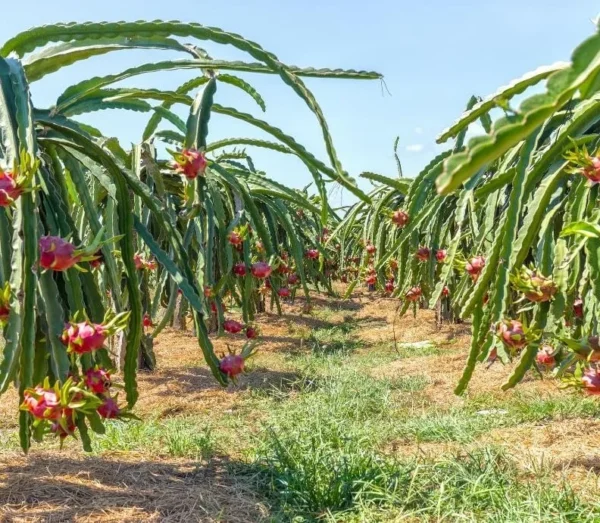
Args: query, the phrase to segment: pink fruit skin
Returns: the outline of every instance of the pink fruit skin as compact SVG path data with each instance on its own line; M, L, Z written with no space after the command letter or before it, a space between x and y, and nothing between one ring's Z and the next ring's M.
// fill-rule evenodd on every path
M239 355L228 355L222 359L219 366L220 370L230 378L234 378L243 372L245 362L243 357Z
M60 417L62 410L59 399L54 390L52 389L47 390L41 387L35 387L35 396L25 392L24 404L29 412L35 417L39 419L56 419Z
M422 292L420 287L413 287L407 292L406 297L407 300L412 302L416 302L421 296Z
M63 337L68 345L69 351L79 354L83 354L88 353L103 347L106 337L103 326L98 324L93 324L86 321L74 325L70 325L67 330L63 333Z
M376 248L374 245L370 244L368 244L365 249L366 249L366 252L371 255L375 253L376 252Z
M103 418L108 419L112 419L117 418L120 412L120 409L117 403L113 398L108 397L104 399L104 403L98 407L97 411L99 415Z
M536 356L536 360L539 365L550 367L554 365L556 361L553 355L554 349L549 346L542 346L538 352Z
M436 259L438 262L442 262L446 259L447 255L447 251L444 249L442 250L438 250L436 253Z
M194 149L185 149L181 152L182 160L175 163L175 169L177 173L183 174L186 178L191 180L196 178L199 174L203 175L207 164L204 154Z
M247 327L246 330L246 337L249 339L254 339L258 337L258 332L255 328L251 327Z
M22 189L18 187L16 182L11 172L4 172L0 170L0 207L7 207L22 194Z
M299 281L299 277L296 273L288 275L288 276L287 280L289 285L294 285L298 283Z
M416 254L417 259L422 262L426 262L429 260L430 254L430 250L426 247L421 247L423 248L419 248Z
M85 384L90 390L96 394L103 394L107 392L111 385L110 374L103 369L87 369L85 377Z
M242 324L234 320L227 320L223 323L223 327L225 331L232 334L236 334L240 332L243 328Z
M591 395L600 395L600 374L594 369L586 370L582 379L582 383L585 388L587 393Z
M442 295L446 297L449 296L450 292L448 287L446 286L445 285L442 291Z
M228 236L228 240L230 244L235 245L240 245L243 241L242 237L238 233L234 232L231 232Z
M594 156L591 160L592 165L585 167L582 171L582 173L586 178L594 183L600 183L600 158Z
M481 256L476 256L469 261L466 265L466 270L474 281L476 280L483 269L485 265L485 259Z
M319 251L316 249L310 249L306 251L306 257L313 260L319 258Z
M290 296L291 294L291 293L290 289L286 287L283 287L278 290L278 295L283 298L286 298Z
M583 301L579 298L577 298L574 302L573 307L573 311L574 315L578 318L582 318L583 316Z
M257 262L252 265L251 270L252 275L257 278L263 279L269 277L272 271L271 267L268 263L264 262Z
M246 267L244 263L243 262L239 262L234 265L233 269L233 273L237 276L245 276L246 274Z
M39 263L42 268L57 271L64 271L72 267L77 264L80 258L74 255L75 247L69 242L59 237L48 236L44 236L39 239L40 260Z
M10 311L9 307L5 305L0 305L0 325L5 323L9 320Z
M403 227L408 224L409 220L409 216L406 212L398 210L394 212L392 218L392 222L399 227Z
M497 333L503 343L509 347L519 349L525 346L527 342L521 321L513 320L508 320L500 323L497 329Z
M394 284L392 281L388 281L385 285L385 292L388 293L392 293L394 290Z

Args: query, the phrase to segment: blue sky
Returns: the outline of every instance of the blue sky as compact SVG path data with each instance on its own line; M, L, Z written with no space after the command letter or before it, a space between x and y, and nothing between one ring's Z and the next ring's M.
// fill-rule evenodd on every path
M353 177L366 170L395 176L392 147L395 136L400 136L400 153L406 177L416 174L440 149L435 143L435 136L458 117L471 94L486 95L537 66L568 59L573 48L594 31L591 21L598 13L597 1L587 0L424 0L419 2L400 0L326 0L278 0L187 2L156 0L107 0L88 2L77 0L29 0L25 2L11 2L3 9L2 38L7 38L32 26L62 21L162 19L175 19L217 26L255 40L285 63L306 66L376 70L384 74L389 95L379 81L306 80L326 115L343 166ZM245 75L268 103L265 116L249 97L229 86L218 87L217 102L255 114L286 131L322 159L326 158L316 119L290 89L273 76ZM128 53L112 53L66 69L33 85L34 104L49 107L66 87L90 76L109 74L137 64L168 58L168 53L137 51ZM310 182L310 176L296 159L252 150L256 165L278 181L298 188ZM92 115L86 120L127 143L138 140L148 115L111 111ZM239 135L259 137L260 133L218 114L211 119L210 140ZM174 88L194 75L188 71L144 76L126 84L145 87ZM235 59L245 57L233 48L201 43L216 58ZM351 203L352 197L337 190L334 203ZM369 189L369 182L360 181L361 188Z

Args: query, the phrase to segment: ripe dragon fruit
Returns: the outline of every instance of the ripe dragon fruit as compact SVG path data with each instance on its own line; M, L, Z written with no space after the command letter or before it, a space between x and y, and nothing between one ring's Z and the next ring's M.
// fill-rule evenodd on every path
M372 244L370 243L366 245L365 249L368 255L372 255L375 254L376 250L377 250L375 246Z
M95 324L87 321L74 324L70 324L65 330L62 337L63 341L68 347L68 352L72 352L78 354L86 354L98 349L102 348L107 337L107 333L105 327L100 324Z
M257 338L259 334L258 329L252 326L247 326L245 332L247 338L249 339L253 339Z
M442 290L442 295L445 297L449 296L450 292L448 286L444 286Z
M517 320L504 320L498 324L496 331L497 335L506 346L513 349L522 349L527 343L522 323Z
M153 322L149 314L147 312L143 317L143 326L144 328L148 328L153 326Z
M389 266L392 271L394 271L398 269L398 261L394 259L391 259L389 262Z
M594 183L600 183L600 158L596 157L592 157L589 164L581 169L581 174L590 181Z
M391 294L394 290L394 282L389 280L385 283L384 289L387 294Z
M44 236L39 239L39 244L40 256L39 263L42 268L57 271L64 271L76 265L80 260L80 256L76 255L76 250L73 244L59 237L49 236Z
M236 246L241 245L243 242L243 238L238 232L234 231L233 231L228 234L227 239L230 244Z
M204 154L194 149L183 149L179 154L175 155L175 159L174 166L177 173L182 174L189 180L193 180L199 175L204 175L207 164Z
M509 276L511 281L516 290L523 293L527 299L533 302L545 302L550 300L557 291L557 286L551 279L544 276L537 271L523 267L517 274Z
M556 362L554 355L554 347L547 345L543 345L538 351L536 357L536 361L539 365L547 367L553 367Z
M98 414L105 419L113 419L118 417L120 413L120 409L115 399L110 397L106 397L101 405L97 409Z
M409 223L410 219L409 214L404 211L400 210L396 210L392 215L391 221L397 226L399 227L403 227L405 226Z
M374 274L368 274L365 279L365 283L369 285L375 285L375 284L377 281L377 276Z
M224 357L220 362L219 369L230 378L233 379L244 371L245 359L240 355L233 355L233 354Z
M406 299L411 302L415 302L419 300L422 294L422 290L419 286L415 286L409 290L405 296Z
M315 260L319 258L319 251L316 249L308 249L306 252L306 258L313 260Z
M297 285L300 279L299 275L295 273L293 273L288 275L287 281L289 285Z
M246 265L242 262L237 262L233 267L233 273L237 276L245 276L247 272L246 267Z
M135 266L137 270L147 270L152 271L157 268L157 264L153 259L147 260L139 253L135 253L133 258Z
M23 190L17 183L12 172L5 172L0 169L0 207L8 207L22 194Z
M600 395L600 375L595 368L590 368L585 371L581 381L587 393L591 395Z
M38 419L55 420L61 417L64 408L61 405L60 398L55 389L45 388L39 386L32 389L26 390L24 394L24 400L21 408L28 411L33 417Z
M251 272L253 276L257 278L262 279L269 277L272 271L271 267L268 263L264 262L255 262L251 267Z
M430 254L430 249L426 247L422 247L417 250L417 251L415 255L417 259L421 262L426 262L429 260Z
M482 256L476 256L466 263L465 269L471 277L473 281L477 281L478 278L485 265L485 258Z
M84 381L87 388L92 392L96 394L104 394L110 389L111 385L110 373L103 369L97 368L95 369L88 369L86 372Z
M291 292L289 288L285 287L281 287L278 291L278 295L283 298L287 298L291 296Z
M225 320L223 324L223 329L227 332L232 334L236 334L242 331L243 327L243 325L235 320L234 320L228 319L230 320Z
M90 266L95 269L99 268L102 264L104 262L104 258L101 250L98 250L94 255L93 259L89 261Z
M209 298L213 296L213 289L209 286L204 286L203 293L205 297Z
M436 260L440 263L444 262L447 256L447 250L443 249L439 250L437 250L436 255Z

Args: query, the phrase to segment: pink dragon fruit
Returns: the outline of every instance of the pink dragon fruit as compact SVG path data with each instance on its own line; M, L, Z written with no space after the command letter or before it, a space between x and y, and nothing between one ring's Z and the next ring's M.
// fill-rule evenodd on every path
M233 379L244 371L245 359L240 355L233 355L233 354L224 357L220 362L219 366L220 370L230 378Z
M281 287L278 291L278 295L283 298L287 298L291 296L291 292L289 288L285 287Z
M415 286L408 291L405 297L408 301L413 302L415 302L419 300L422 294L422 290L419 286Z
M102 348L107 337L104 326L99 324L95 324L88 321L68 325L64 332L62 337L63 341L68 347L68 352L72 352L78 354L86 354L98 349Z
M400 210L396 210L392 215L391 219L394 224L399 227L403 227L407 225L408 224L410 219L409 214L404 211Z
M55 420L61 416L63 411L59 397L54 389L47 389L40 386L26 390L24 394L24 401L21 408L31 413L31 415L38 419Z
M12 172L3 172L0 168L0 207L8 207L22 194L23 190L17 183Z
M174 165L176 173L183 174L187 179L191 180L195 179L199 174L204 175L207 164L204 154L194 149L183 149L180 154L176 155Z
M504 320L498 324L496 332L501 341L508 347L515 349L520 349L527 345L525 334L522 323L517 320Z
M536 357L536 362L540 365L546 367L553 367L556 362L554 355L554 347L547 345L543 345L538 351Z
M104 394L111 388L111 384L110 373L103 369L97 368L95 369L87 369L85 376L85 383L88 389L92 392L96 394Z
M264 279L270 276L272 269L268 263L264 262L255 262L251 267L251 272L253 276L260 279Z
M246 265L242 262L237 262L233 267L233 273L237 276L245 276L247 271L246 270Z
M430 249L426 247L422 247L417 250L417 251L415 255L417 259L421 262L426 262L429 260L430 254Z
M227 332L232 334L236 334L242 331L243 327L243 325L235 320L228 320L224 321L223 325L223 329Z
M591 395L600 395L600 375L595 368L591 368L586 370L581 380L584 387L587 393Z
M306 256L308 259L315 260L319 258L319 251L316 249L308 249L306 252Z
M447 256L447 250L443 249L439 250L437 250L436 255L436 260L440 263L444 262Z
M75 246L71 243L59 237L49 236L44 236L39 239L40 258L39 263L42 268L57 271L64 271L74 266L80 261L80 257L75 254Z
M581 173L583 176L594 183L600 183L600 158L596 157L592 157L590 160L590 164L582 168Z
M467 263L465 269L471 277L473 281L477 281L478 278L485 265L485 258L482 256L475 256Z
M115 399L110 397L106 397L101 405L97 409L98 414L105 419L113 419L118 417L120 413L120 409Z
M258 329L252 326L247 326L245 332L247 338L249 339L253 339L257 338L259 334Z

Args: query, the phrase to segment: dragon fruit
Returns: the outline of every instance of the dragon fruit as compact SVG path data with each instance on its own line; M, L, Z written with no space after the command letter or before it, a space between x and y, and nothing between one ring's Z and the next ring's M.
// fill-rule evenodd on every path
M440 263L444 262L447 256L447 250L443 249L439 250L437 250L436 255L436 260Z
M466 263L465 269L471 277L473 281L477 281L478 278L485 265L485 258L482 256L476 256Z
M589 165L582 168L581 173L583 176L594 183L600 183L600 158L596 157L591 157Z
M417 259L421 262L426 262L429 260L430 254L430 249L426 247L422 247L417 250L417 251L415 255Z
M233 231L229 233L227 237L228 241L231 245L237 246L242 244L243 242L243 238L238 232L234 231Z
M242 262L237 262L233 267L233 273L237 276L245 276L247 272L246 269L246 265Z
M448 286L444 286L442 290L442 295L445 297L449 296L450 292Z
M319 258L319 251L316 249L308 249L306 252L306 258L313 260L315 260Z
M102 348L107 337L107 333L105 327L100 324L95 324L88 321L84 321L76 324L69 324L63 333L62 339L68 348L68 352L72 352L78 354L86 354L98 349Z
M62 440L63 440L69 436L73 436L75 431L76 431L77 427L73 418L73 414L72 413L64 418L66 419L61 422L61 420L53 422L50 429L52 433L53 433Z
M245 359L240 355L233 355L233 354L224 357L220 362L219 366L220 370L230 378L233 379L244 371Z
M386 293L389 294L391 294L394 290L394 282L389 280L385 283L385 284L384 288Z
M538 351L536 357L536 361L539 365L547 367L553 367L556 362L554 355L554 347L547 345L543 345Z
M174 165L176 173L183 174L187 179L191 180L195 179L199 174L204 175L207 164L204 154L194 149L183 149L179 154L175 155L175 161Z
M591 395L596 395L600 394L600 375L595 368L591 368L586 370L581 380L582 384L586 390L587 393Z
M504 320L498 324L496 332L501 341L508 347L515 349L522 349L527 343L526 338L522 323L517 320Z
M232 334L236 334L242 331L243 327L243 325L235 320L230 319L223 322L223 329L227 332Z
M245 332L247 338L250 339L254 339L258 337L259 333L257 328L252 326L247 326Z
M373 285L375 284L377 280L377 276L374 274L368 274L365 279L365 283L369 285Z
M550 300L557 291L557 286L551 279L544 276L537 271L523 267L517 274L509 276L515 289L523 293L527 299L533 302L545 302Z
M144 328L148 328L153 326L153 322L150 315L147 312L143 317L143 326Z
M291 292L289 288L285 287L281 287L278 291L278 295L283 298L288 298L291 294Z
M410 219L410 218L407 212L400 210L396 210L392 215L391 221L398 227L400 227L400 228L405 226L409 223Z
M406 299L411 302L415 302L419 300L422 294L422 290L419 286L415 286L409 290L405 296Z
M110 373L103 369L97 368L95 369L87 369L85 376L85 384L88 389L92 392L96 394L104 394L110 389L111 385Z
M23 190L17 183L12 172L5 172L0 169L0 207L8 207L22 194Z
M264 262L255 262L251 267L251 272L253 276L257 278L262 279L269 277L272 271L271 267L268 263Z
M33 416L38 419L55 420L61 417L63 410L59 396L55 390L50 388L44 388L39 386L32 389L27 389L24 394L24 400L21 408L27 411Z
M295 273L291 273L293 274L289 274L287 278L287 281L289 285L297 285L300 279L299 275Z
M120 409L115 399L110 397L106 397L101 405L97 409L98 414L105 419L113 419L118 417L120 413Z
M375 254L376 250L377 250L375 246L372 244L370 243L366 245L365 249L368 255L372 255Z
M76 265L80 260L80 256L76 255L76 250L73 244L59 237L49 236L44 236L39 239L39 244L40 256L39 263L42 268L57 271L64 271Z

